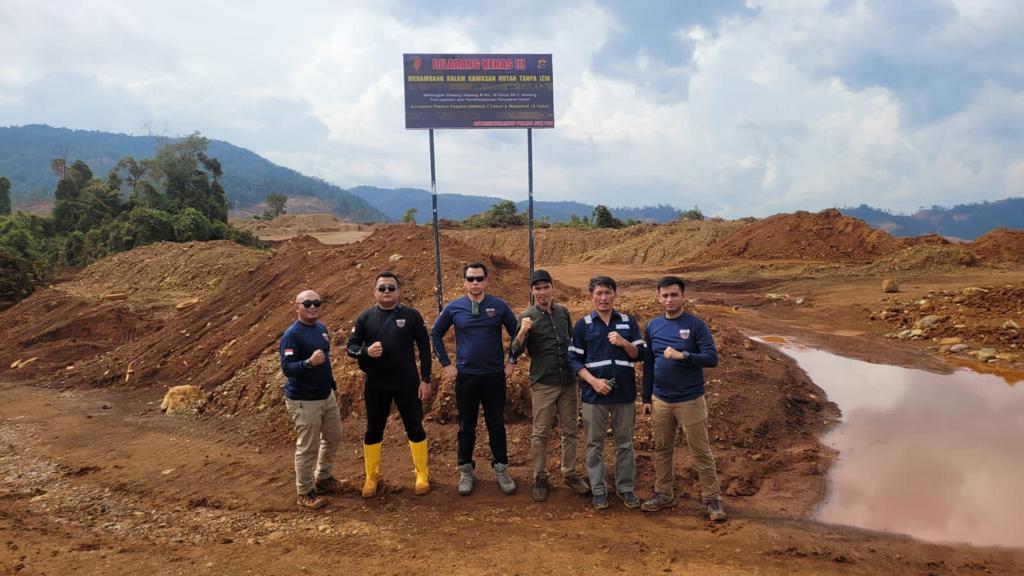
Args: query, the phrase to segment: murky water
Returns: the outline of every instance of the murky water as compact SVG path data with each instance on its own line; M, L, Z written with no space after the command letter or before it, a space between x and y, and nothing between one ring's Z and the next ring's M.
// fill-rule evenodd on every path
M830 496L818 510L819 520L901 533L931 541L1024 547L1024 387L1002 377L962 369L948 376L917 370L861 362L767 337L763 340L792 357L843 411L842 423L822 440L839 451L839 457L830 474Z

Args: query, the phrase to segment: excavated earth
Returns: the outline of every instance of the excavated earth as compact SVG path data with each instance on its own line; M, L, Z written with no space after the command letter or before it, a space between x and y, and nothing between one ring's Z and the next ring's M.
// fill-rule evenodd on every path
M621 283L618 307L644 321L658 314L652 282L670 269L686 277L692 310L708 321L719 347L721 366L707 372L711 433L731 520L718 526L701 520L695 468L685 448L677 456L677 508L650 517L618 506L599 514L556 482L550 501L538 504L530 496L528 365L522 362L508 385L509 462L520 487L516 496L502 496L491 479L483 424L478 432L479 489L469 498L454 493L456 428L453 390L434 361L436 396L425 405L434 490L424 498L411 495L411 466L400 421L393 415L385 439L385 495L366 501L361 497L362 373L341 351L354 318L373 302L370 288L378 270L393 269L403 280L403 298L432 322L437 313L432 236L429 228L401 225L379 227L357 242L333 246L314 239L290 221L292 238L262 252L228 243L158 244L108 258L0 313L0 476L0 570L16 573L295 573L348 569L374 574L425 572L480 573L594 572L765 574L1016 574L1024 570L1024 551L924 543L906 537L818 523L811 516L827 492L826 475L835 455L819 441L840 412L789 358L747 336L781 333L851 356L948 372L950 357L1017 378L1024 292L1024 269L1014 260L1016 235L1008 231L979 244L957 245L935 238L902 241L831 211L734 222L685 222L612 231L538 230L538 262L555 273L558 296L577 318L589 310L585 280L597 272L613 274ZM295 510L291 467L293 434L281 397L276 341L294 316L293 297L302 289L315 288L325 301L322 317L334 336L332 366L339 385L345 438L335 473L347 487L326 509L312 513ZM490 290L521 311L527 304L526 233L517 231L448 230L442 237L444 296L461 294L461 264L482 259L491 270ZM156 409L166 389L183 383L201 387L205 399L185 415L165 416ZM636 433L638 489L645 496L654 482L650 425L640 417ZM941 317L910 338L897 337L927 315ZM557 433L551 436L549 465L558 466ZM885 278L897 280L899 293L882 293ZM977 357L982 347L996 349L995 362ZM953 352L945 338L959 338L968 348Z

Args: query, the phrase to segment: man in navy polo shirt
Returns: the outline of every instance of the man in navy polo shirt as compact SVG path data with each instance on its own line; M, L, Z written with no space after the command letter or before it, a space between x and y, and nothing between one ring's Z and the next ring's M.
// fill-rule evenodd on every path
M638 508L641 504L634 492L635 478L635 459L633 440L636 413L635 400L637 395L634 368L634 362L643 358L643 341L636 321L628 315L614 309L617 287L616 282L608 276L595 276L588 284L595 310L575 323L569 358L570 366L582 382L583 419L587 441L586 466L591 488L593 508L600 510L608 507L606 473L603 454L605 437L610 418L616 450L615 473L615 492L627 508Z
M656 467L655 492L642 506L643 511L654 512L674 505L674 453L676 430L681 427L697 467L702 499L705 503L707 515L712 521L725 521L726 515L720 501L720 488L709 440L703 369L718 366L718 356L711 332L702 320L684 310L684 283L679 277L667 276L658 282L658 298L666 313L649 321L644 334L647 348L642 390L643 413L651 415Z
M295 307L298 317L283 334L279 348L281 367L287 379L284 389L286 407L295 424L297 433L295 459L296 486L298 493L297 503L301 508L314 509L323 507L327 503L320 495L337 491L340 485L331 475L333 460L340 443L342 433L340 413L335 392L337 388L330 365L330 336L328 330L319 320L322 302L318 294L311 290L305 290L296 296Z
M464 286L468 295L449 302L435 321L430 333L432 345L447 378L454 380L459 424L458 439L459 495L467 495L472 492L475 480L473 454L479 408L482 403L492 457L492 466L499 488L506 494L513 494L517 486L508 471L507 440L504 422L504 411L506 400L506 379L511 375L514 365L507 361L501 333L503 327L511 339L515 337L517 326L516 316L507 303L499 298L486 294L487 268L482 262L472 262L463 267ZM456 360L453 364L448 356L443 338L451 326L455 326Z

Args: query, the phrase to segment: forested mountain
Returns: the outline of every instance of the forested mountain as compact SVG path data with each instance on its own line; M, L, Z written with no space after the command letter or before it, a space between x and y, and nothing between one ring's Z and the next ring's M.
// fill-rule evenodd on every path
M348 191L360 197L384 212L392 220L399 220L410 207L417 210L416 221L422 223L431 220L432 208L430 191L416 188L387 189L370 186L358 186ZM454 194L438 194L438 218L462 221L469 216L487 211L491 206L503 200L498 197ZM572 201L541 201L535 195L534 204L535 219L548 218L553 222L566 222L574 215L581 218L591 216L596 206ZM667 222L678 218L680 212L671 206L660 205L640 208L630 207L609 208L613 215L622 220L632 219L653 222ZM517 210L523 214L527 211L527 199L516 203Z
M53 158L66 157L67 163L82 159L98 175L106 175L123 156L131 156L138 159L151 157L159 145L171 139L148 136L134 136L96 131L73 130L42 125L29 125L21 127L0 127L0 175L10 178L12 195L15 202L33 199L51 199L59 178L49 169ZM383 213L363 200L334 185L275 164L251 151L222 141L210 140L207 153L220 161L223 171L221 182L226 192L229 203L236 208L250 207L261 202L272 192L288 196L314 196L323 199L336 214L357 221L378 221L387 219Z
M922 209L910 215L894 214L868 206L864 204L854 208L841 208L843 214L861 219L873 226L887 231L896 236L915 236L932 233L947 237L965 240L972 240L998 227L1005 227L1013 229L1024 229L1024 198L1009 198L997 201L960 205L949 208L934 206L928 209Z

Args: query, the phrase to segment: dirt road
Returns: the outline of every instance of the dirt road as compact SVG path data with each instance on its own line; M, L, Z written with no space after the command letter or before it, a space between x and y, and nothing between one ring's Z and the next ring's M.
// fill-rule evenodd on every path
M436 469L432 494L416 498L408 488L367 502L353 492L332 497L330 507L312 514L294 509L290 448L255 445L245 437L246 423L164 417L148 399L95 391L60 391L3 384L0 411L0 571L22 574L140 574L277 574L342 572L373 574L427 573L486 574L584 573L831 574L1015 574L1024 570L1024 552L924 544L904 537L824 525L790 515L733 507L731 521L715 526L699 518L697 502L686 499L673 511L650 517L616 506L604 513L593 512L586 501L557 488L548 503L534 504L527 489L507 498L486 477L472 497L456 496L451 470ZM386 476L396 484L412 481L400 441L390 438L384 449L400 453L384 463ZM350 426L340 468L354 478L361 465ZM521 465L513 469L522 484L529 470Z
M267 253L241 254L232 246L159 246L88 268L75 283L41 292L6 312L0 390L0 574L291 574L298 573L606 574L1024 574L1024 550L929 544L901 536L818 523L808 518L823 494L832 453L818 441L839 413L795 364L743 334L786 334L840 354L874 361L948 372L951 359L977 367L997 367L1014 379L1021 371L1019 332L1002 327L1014 318L1020 324L1021 266L949 269L948 262L899 274L900 293L882 294L878 269L920 254L872 262L741 261L673 262L674 256L637 243L636 251L665 261L549 266L565 295L599 271L620 280L622 307L644 320L658 313L651 281L669 270L687 278L687 293L712 327L724 362L707 376L711 424L730 520L717 526L702 520L693 481L696 477L686 450L679 451L677 493L685 495L675 509L651 517L616 505L601 513L557 484L550 501L538 505L529 495L530 466L524 367L510 385L510 464L521 490L511 498L501 494L483 465L479 490L465 499L455 493L453 401L450 386L442 386L428 413L433 492L422 498L411 494L412 468L399 421L391 421L385 438L383 472L390 491L381 498L363 501L352 487L320 512L301 512L295 507L290 426L281 405L274 342L292 314L286 297L314 280L303 258L318 259L316 280L325 286L328 325L341 333L368 302L373 270L398 270L408 300L428 312L433 302L432 238L416 226L377 230L368 241L331 248L303 238ZM344 441L336 476L361 484L361 386L358 371L340 358L334 370L345 402ZM166 386L187 381L202 385L210 398L202 417L166 417L156 408ZM519 307L528 272L511 259L492 257L494 288ZM638 491L646 496L654 472L647 425L641 421L637 431ZM939 340L955 333L972 350L997 345L1006 358L984 365L965 353L940 352ZM477 248L444 240L445 254L454 264L480 257ZM912 338L893 337L932 313L949 319ZM455 264L445 277L447 295L458 293L459 280ZM585 293L566 298L577 316L587 305ZM694 239L696 251L717 233ZM478 442L478 462L486 462L484 442Z

